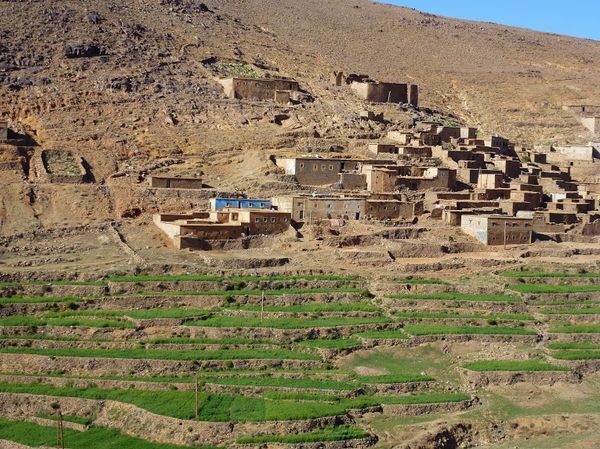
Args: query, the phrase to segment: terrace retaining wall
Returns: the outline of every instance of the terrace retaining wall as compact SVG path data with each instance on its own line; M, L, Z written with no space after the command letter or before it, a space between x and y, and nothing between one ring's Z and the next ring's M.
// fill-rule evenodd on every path
M519 383L529 383L535 385L553 385L558 382L571 383L579 383L583 380L581 374L573 372L549 371L527 372L501 372L497 371L491 372L477 372L466 370L462 370L464 375L469 383L475 387L485 387L491 385L513 385Z
M378 438L374 436L370 436L365 438L336 441L330 441L307 443L273 443L251 444L235 444L229 445L229 449L248 449L258 447L261 449L351 449L363 449L371 446L377 443Z
M27 374L42 374L55 371L62 372L67 375L84 376L126 376L133 372L140 376L176 376L185 373L194 373L199 370L262 370L271 368L286 369L317 369L322 367L321 362L314 360L233 360L230 365L226 360L182 361L160 360L146 360L77 357L56 357L39 355L0 353L0 372L17 372Z

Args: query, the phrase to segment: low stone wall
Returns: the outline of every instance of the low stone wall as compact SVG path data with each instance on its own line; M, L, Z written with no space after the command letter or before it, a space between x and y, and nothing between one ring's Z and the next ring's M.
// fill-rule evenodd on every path
M19 384L42 384L60 387L85 388L94 387L109 389L129 389L159 391L169 391L174 389L181 391L193 391L196 383L154 382L119 380L87 379L83 378L65 377L35 376L0 375L0 380L3 382Z
M507 343L510 342L535 342L538 338L537 336L521 335L428 335L424 336L417 336L409 340L409 346L416 346L427 343L442 341L456 343L473 341L482 342Z
M558 382L571 383L579 383L583 380L580 374L572 372L551 371L535 372L477 372L466 370L462 370L465 377L470 384L475 387L485 387L491 385L513 385L519 383L530 383L534 385L553 385Z
M17 443L11 441L5 440L0 439L0 449L34 449L30 446L28 446ZM41 447L37 449L43 449Z
M436 413L448 413L467 410L479 402L478 398L473 398L468 400L457 402L442 403L422 404L409 404L405 405L399 404L395 404L383 405L383 414L396 416L401 415L414 415L412 416Z
M435 387L436 383L432 381L426 381L424 382L411 382L405 383L383 384L370 384L369 387L375 388L376 394L381 395L393 395L417 392L430 390Z
M48 283L49 284L23 284L16 286L4 287L0 288L0 296L12 296L16 295L25 296L38 296L61 297L90 297L102 295L106 293L106 286L82 285L60 285Z
M291 260L287 257L251 258L242 258L238 257L234 258L224 257L217 257L209 255L203 255L202 258L203 262L208 266L223 269L249 269L268 268L286 266Z
M340 390L328 389L306 388L281 387L259 386L248 386L232 385L212 383L207 383L203 386L206 391L219 394L222 393L236 393L247 396L257 396L267 391L276 390L281 392L296 393L304 393L330 395L347 398L353 398L365 393L361 390Z
M228 281L221 282L217 281L188 281L166 282L157 281L139 282L108 282L108 289L110 294L129 294L142 292L199 292L215 290L224 291L239 288L250 290L273 290L293 288L340 288L347 287L347 283L342 281L320 280L278 280L270 281L265 280L261 281L246 281L242 282Z

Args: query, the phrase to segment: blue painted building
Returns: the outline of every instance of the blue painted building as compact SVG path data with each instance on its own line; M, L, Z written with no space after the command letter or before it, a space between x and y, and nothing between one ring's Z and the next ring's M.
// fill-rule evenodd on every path
M272 204L270 200L262 199L249 199L227 198L214 198L210 200L211 211L217 211L226 208L253 209L264 209L268 210L272 209Z

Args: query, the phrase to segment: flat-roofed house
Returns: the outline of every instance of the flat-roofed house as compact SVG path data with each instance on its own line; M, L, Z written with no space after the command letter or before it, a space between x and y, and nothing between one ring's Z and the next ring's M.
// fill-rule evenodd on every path
M502 215L462 215L461 220L461 228L463 232L475 238L483 244L492 246L503 245L518 245L529 244L532 242L533 230L533 220L530 218L525 218Z

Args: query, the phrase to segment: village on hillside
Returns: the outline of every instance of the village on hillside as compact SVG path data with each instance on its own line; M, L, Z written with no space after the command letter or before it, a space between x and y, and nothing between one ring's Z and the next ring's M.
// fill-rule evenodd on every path
M441 117L432 121L415 120L412 127L390 130L382 139L365 144L364 158L346 157L341 152L329 157L306 155L272 156L272 163L298 187L297 192L290 195L248 199L242 192L233 197L212 198L209 209L154 214L153 220L177 249L211 249L214 242L273 235L301 228L303 224L324 223L330 227L341 228L347 221L360 220L383 224L416 222L424 215L445 225L452 226L484 245L527 245L539 240L584 241L585 237L600 235L600 181L596 177L600 163L600 139L587 145L523 147L500 136L482 135L477 128L466 126ZM47 149L32 152L23 139L12 135L6 120L0 123L0 144L4 153L15 157L4 157L3 167L20 170L26 165L29 176L42 181L76 183L90 182L93 178L82 158L69 151ZM364 119L385 123L386 117L367 110L370 104L383 103L414 110L419 110L419 88L415 84L378 82L366 75L346 74L340 71L331 74L330 81L335 88L347 90L365 101ZM232 101L273 102L283 104L298 104L310 96L294 79L230 77L216 80L222 85L224 95ZM192 176L170 170L165 173L150 174L146 182L151 189L203 189L202 167ZM600 131L600 106L566 106L595 137Z

